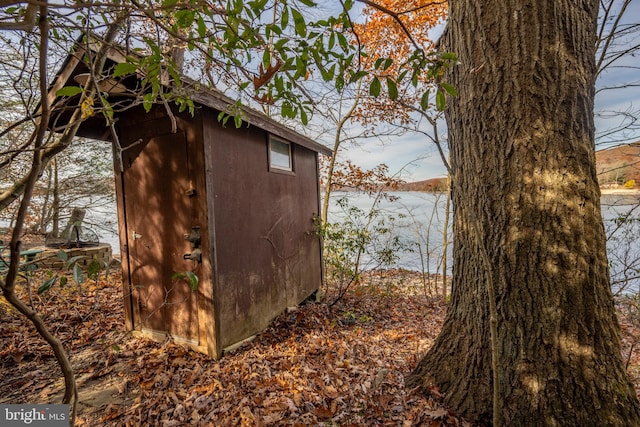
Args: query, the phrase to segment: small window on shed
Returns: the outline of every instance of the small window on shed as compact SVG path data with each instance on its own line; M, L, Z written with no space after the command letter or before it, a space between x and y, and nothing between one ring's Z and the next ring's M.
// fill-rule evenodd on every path
M291 150L291 144L287 142L272 138L269 139L269 160L270 168L285 171L293 171L292 155Z

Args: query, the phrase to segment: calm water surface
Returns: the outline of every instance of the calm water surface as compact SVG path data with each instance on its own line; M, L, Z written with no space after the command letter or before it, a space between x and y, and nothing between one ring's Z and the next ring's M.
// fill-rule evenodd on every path
M384 220L384 226L389 230L388 234L376 243L378 249L394 239L403 247L395 251L398 257L394 264L381 266L386 268L396 267L428 273L442 273L446 195L418 192L391 192L388 199L381 199L376 203L372 197L359 193L334 192L331 199L329 218L331 222L341 220L350 214L353 218L359 215L349 211L349 207L356 207L362 212L360 220L365 221L368 213L375 207L375 221ZM638 195L605 195L602 199L602 211L608 238L607 246L614 292L619 291L640 290L640 212ZM111 244L115 253L119 253L119 243L117 234L106 230L99 230L101 240ZM91 222L100 223L102 218L116 218L115 212L104 212L88 212L87 219ZM380 267L372 257L364 257L363 264L364 269ZM451 275L451 245L449 245L447 273ZM451 241L451 220L447 231Z
M388 194L395 200L381 199L376 206L378 218L393 218L391 232L400 239L406 249L398 252L399 258L395 267L432 273L440 272L443 250L446 195L417 192L393 192ZM601 200L603 218L608 238L607 247L614 292L619 290L640 289L640 196L608 194L603 196ZM332 195L332 201L329 215L330 221L340 220L348 214L340 200L345 198L350 206L354 206L366 213L373 208L375 200L365 194L337 192ZM451 275L451 246L448 246L448 271ZM365 258L364 264L377 265L369 258ZM451 240L451 221L449 221L448 233Z

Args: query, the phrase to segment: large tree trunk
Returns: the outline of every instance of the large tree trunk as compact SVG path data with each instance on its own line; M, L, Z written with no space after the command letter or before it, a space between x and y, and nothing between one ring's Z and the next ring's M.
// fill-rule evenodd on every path
M438 387L449 405L460 414L489 425L492 418L492 378L486 262L482 262L480 244L487 250L496 295L499 390L498 403L504 426L640 426L639 403L625 371L620 351L620 335L610 287L595 163L593 113L597 0L511 0L451 0L449 23L443 40L445 49L458 53L460 63L448 71L447 81L456 86L460 95L447 106L454 203L454 240L453 291L449 311L437 342L409 378L409 384Z

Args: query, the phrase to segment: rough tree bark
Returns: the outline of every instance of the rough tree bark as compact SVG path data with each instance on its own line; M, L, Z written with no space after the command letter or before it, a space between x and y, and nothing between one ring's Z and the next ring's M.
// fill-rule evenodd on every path
M487 274L478 249L483 244L488 253L496 292L500 415L505 426L640 426L640 406L624 368L620 350L620 335L609 282L604 230L600 210L600 193L596 178L593 117L597 0L530 0L498 1L451 0L448 27L443 37L443 47L458 54L460 64L448 70L446 80L457 87L459 96L447 106L454 203L454 239L453 292L448 313L438 340L408 379L409 385L436 386L453 409L469 419L489 424L492 418L492 381ZM475 237L471 221L477 221L482 238Z

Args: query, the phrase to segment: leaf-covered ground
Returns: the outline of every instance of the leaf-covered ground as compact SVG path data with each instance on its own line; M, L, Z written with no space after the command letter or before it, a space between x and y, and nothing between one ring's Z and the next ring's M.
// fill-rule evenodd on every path
M442 406L437 400L405 387L404 379L437 336L447 305L442 298L426 295L419 274L398 271L390 273L373 273L329 310L327 304L309 304L283 314L251 342L215 361L168 341L161 344L124 333L121 286L118 275L79 288L68 284L64 289L54 288L43 296L32 295L34 305L44 313L47 323L71 351L79 390L77 426L173 426L192 425L213 426L328 425L353 426L470 425ZM0 403L59 403L63 392L62 378L51 351L26 322L0 298L0 364L2 368ZM623 354L636 387L640 382L638 319L631 304L625 304L621 320L624 336ZM334 295L328 292L326 299L330 301Z

